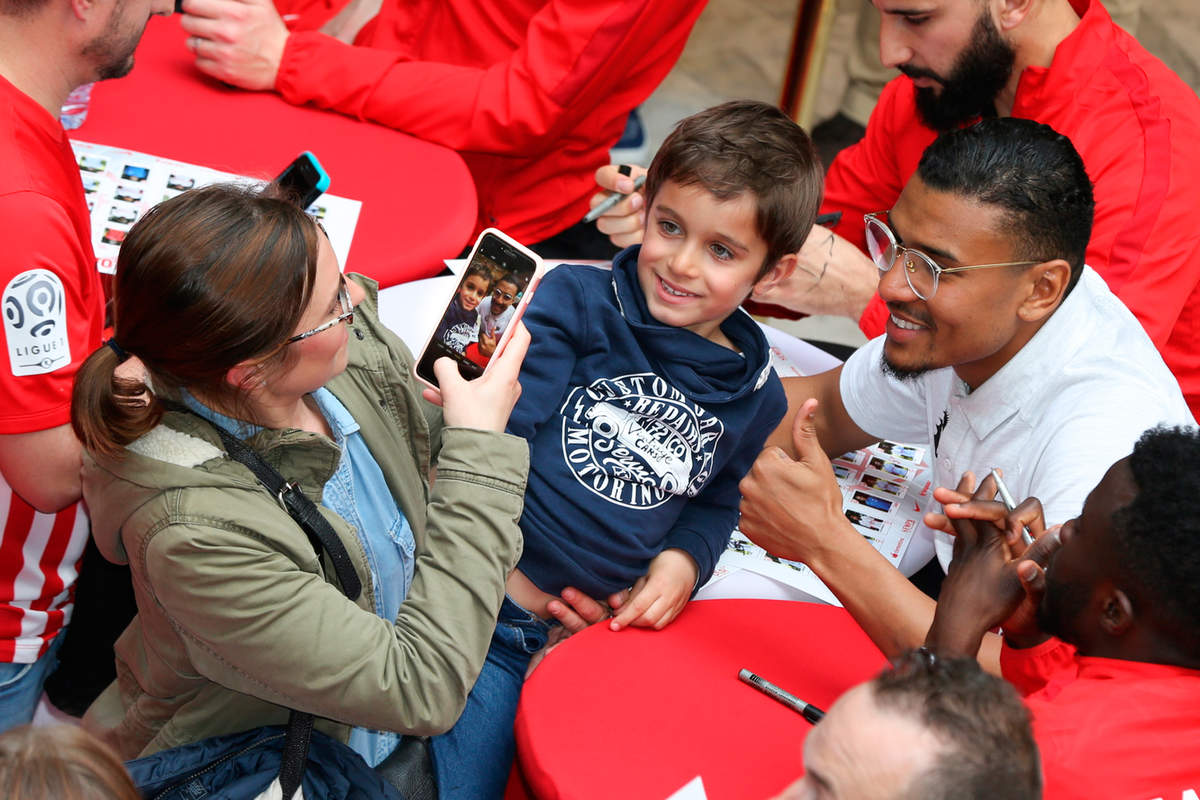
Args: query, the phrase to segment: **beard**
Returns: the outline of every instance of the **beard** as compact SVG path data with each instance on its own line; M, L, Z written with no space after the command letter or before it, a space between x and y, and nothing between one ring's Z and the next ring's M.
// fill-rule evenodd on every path
M1089 601L1088 592L1081 587L1055 580L1047 569L1045 593L1036 611L1037 625L1042 632L1068 642L1074 641L1071 632L1074 622L1080 618Z
M140 40L144 27L132 36L119 29L124 3L118 0L113 9L105 30L83 47L82 54L97 64L97 80L105 80L123 77L130 72L134 64L134 52Z
M952 130L979 117L996 117L995 98L1008 82L1015 64L1015 51L999 34L989 14L985 12L980 14L973 29L969 43L957 58L948 76L944 78L928 70L901 65L897 68L911 78L924 77L935 79L941 84L940 91L935 87L917 87L915 97L918 115L927 126L939 132Z
M885 375L902 382L906 382L913 381L929 371L930 367L922 366L917 366L913 367L903 366L891 361L884 350L881 354L881 362L882 370Z

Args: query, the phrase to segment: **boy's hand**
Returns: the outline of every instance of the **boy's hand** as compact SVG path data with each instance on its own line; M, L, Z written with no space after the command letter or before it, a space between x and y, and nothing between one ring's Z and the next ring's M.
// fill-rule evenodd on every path
M650 562L648 573L635 583L627 600L621 603L613 602L613 606L617 613L609 624L611 629L616 631L627 626L650 627L661 629L671 622L687 604L698 577L698 568L691 556L681 550L672 548L663 551ZM615 601L619 598L615 596L609 600Z

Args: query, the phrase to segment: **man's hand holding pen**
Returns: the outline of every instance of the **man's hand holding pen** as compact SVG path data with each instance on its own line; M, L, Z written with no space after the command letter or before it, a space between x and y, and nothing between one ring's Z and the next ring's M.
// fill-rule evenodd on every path
M1037 626L1037 612L1045 587L1045 567L1060 544L1057 527L1046 530L1040 502L1031 497L1011 511L994 499L997 490L994 477L988 475L973 494L974 476L967 472L955 490L937 488L934 497L943 504L944 520L955 532L954 556L944 583L926 644L941 654L973 656L978 650L983 635L990 629L1001 625L1011 646L1028 648L1048 638ZM1036 541L1027 547L1021 534L1026 526ZM932 515L927 522L936 524L938 515Z

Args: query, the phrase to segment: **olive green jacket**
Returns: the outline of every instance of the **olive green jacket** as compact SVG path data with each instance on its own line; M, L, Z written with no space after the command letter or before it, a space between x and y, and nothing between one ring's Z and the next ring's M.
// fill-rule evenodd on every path
M84 724L107 740L127 759L219 734L284 722L290 707L318 715L318 727L345 741L351 725L428 735L446 729L455 722L485 659L507 576L519 558L522 543L518 526L528 468L527 442L505 434L441 426L440 410L420 398L408 349L378 321L375 284L358 277L369 290L350 330L348 369L326 385L351 412L413 530L416 546L415 579L394 623L373 614L373 586L365 554L351 526L326 508L320 509L347 548L364 588L356 602L344 597L328 564L320 563L307 536L247 468L227 456L213 427L193 414L170 411L156 428L131 444L119 461L85 457L84 491L97 544L110 561L130 563L139 613L117 643L117 679L88 710ZM247 442L316 503L339 458L338 446L322 435L293 429L261 431ZM436 480L431 490L427 476L436 453Z

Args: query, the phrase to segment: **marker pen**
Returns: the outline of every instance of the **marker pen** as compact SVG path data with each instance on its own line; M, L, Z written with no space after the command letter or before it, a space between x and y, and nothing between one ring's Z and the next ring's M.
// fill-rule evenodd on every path
M1013 497L1004 483L996 467L991 468L991 474L996 483L998 492L1007 511L1011 512L1015 509L1016 505ZM1022 526L1022 540L1027 547L1033 544L1034 540L1027 526Z
M591 223L610 210L618 203L630 195L615 191L610 193L603 201L589 211L582 220L583 223ZM641 174L634 181L634 193L644 185L646 178L646 174Z
M825 715L824 711L811 704L805 702L779 687L746 669L741 669L739 673L739 679L799 713L808 721L814 725L821 721Z

